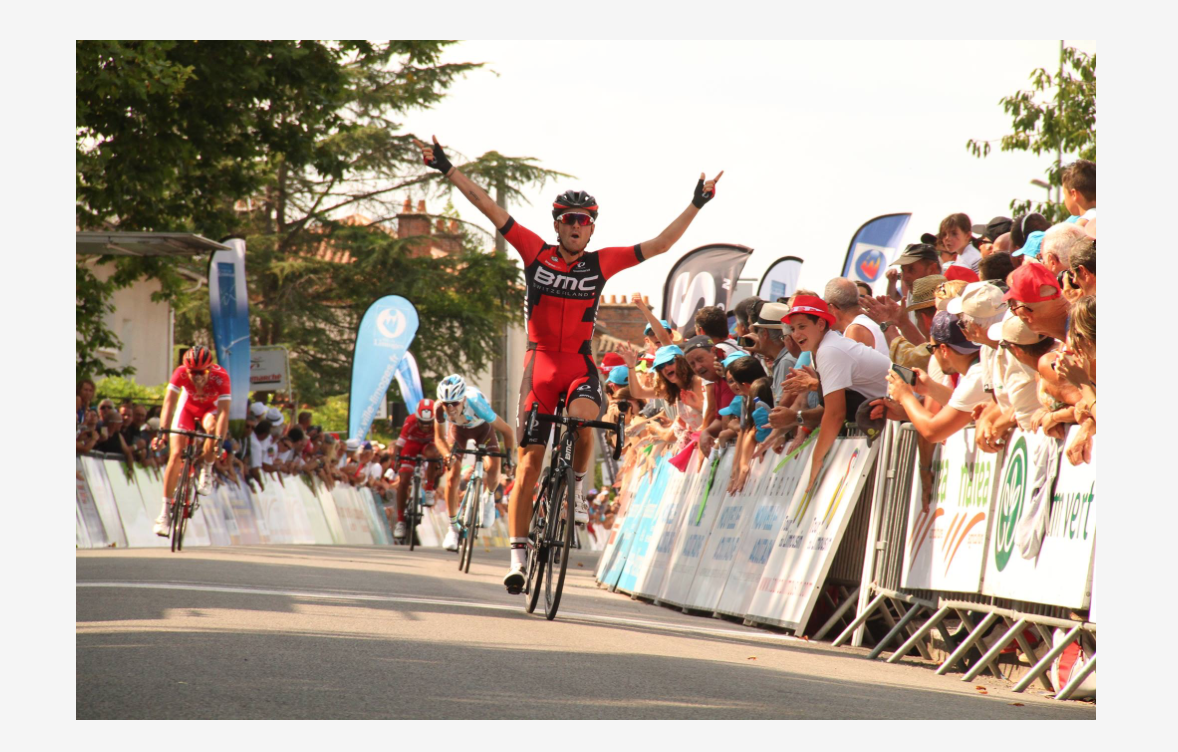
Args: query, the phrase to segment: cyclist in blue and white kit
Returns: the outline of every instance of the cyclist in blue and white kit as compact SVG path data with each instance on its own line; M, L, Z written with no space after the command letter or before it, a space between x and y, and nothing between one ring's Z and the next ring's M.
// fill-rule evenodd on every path
M445 378L438 386L437 397L443 408L435 425L435 442L445 458L450 473L443 489L452 523L443 543L445 550L457 551L459 534L458 517L461 495L458 491L462 470L462 455L452 455L454 448L467 448L468 440L474 440L476 445L494 452L504 451L510 459L514 450L514 433L510 426L494 412L484 395L476 387L468 386L461 376L454 374ZM498 483L501 458L488 456L484 461L484 493L492 494ZM503 434L505 448L501 451L496 432ZM511 478L514 469L509 460L507 475Z

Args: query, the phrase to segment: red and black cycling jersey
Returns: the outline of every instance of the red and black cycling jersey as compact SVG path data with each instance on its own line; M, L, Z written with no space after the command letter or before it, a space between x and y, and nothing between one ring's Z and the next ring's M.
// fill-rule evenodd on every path
M591 355L591 344L600 296L606 281L619 271L636 265L644 260L640 246L612 247L585 253L570 265L565 262L557 246L543 242L538 236L509 217L500 232L523 258L526 284L526 313L529 349Z

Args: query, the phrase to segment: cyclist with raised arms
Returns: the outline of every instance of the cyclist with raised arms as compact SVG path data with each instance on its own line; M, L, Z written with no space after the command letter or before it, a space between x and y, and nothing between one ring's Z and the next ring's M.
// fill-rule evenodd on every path
M517 422L520 455L518 475L509 499L509 525L512 561L504 583L509 593L521 593L525 583L526 544L534 491L551 427L543 423L525 436L524 416L535 403L540 413L555 414L559 395L567 394L568 416L585 421L597 419L603 401L597 368L591 357L591 343L600 295L606 282L612 275L667 251L682 236L700 209L715 195L715 185L722 173L707 182L701 173L690 205L654 239L631 246L606 248L596 252L585 252L594 231L599 208L595 199L585 191L567 191L558 196L551 210L558 242L552 245L521 225L462 172L453 167L435 136L431 146L417 141L426 165L443 173L517 251L524 261L528 342ZM576 520L583 523L589 516L583 496L582 483L590 459L592 429L579 430L574 457Z
M181 365L177 367L170 378L160 419L160 425L175 430L198 431L224 438L228 431L230 397L230 379L227 371L213 363L211 352L201 346L194 346L185 352ZM188 444L189 436L159 433L152 441L152 450L162 448L166 436L169 443L169 457L164 474L164 493L161 511L154 523L153 530L156 535L166 537L170 535L170 504L183 464L181 453ZM203 462L197 480L196 493L202 495L210 494L212 481L212 466L221 442L205 439Z
M433 400L423 399L418 404L414 413L408 416L395 443L395 453L392 467L398 468L399 481L396 488L396 500L397 522L393 531L394 538L402 539L413 533L404 522L406 502L412 485L412 477L415 465L406 459L420 456L429 459L436 459L442 457L435 442L435 406ZM435 487L441 471L439 462L426 463L424 474L422 507L434 506Z
M449 473L444 488L451 524L443 544L445 550L458 551L460 494L458 490L462 473L462 455L451 454L456 449L466 449L469 440L474 440L476 445L493 452L501 451L496 433L502 433L506 445L502 451L510 457L515 445L512 428L496 414L480 390L467 384L461 376L453 373L438 384L437 397L442 408L435 423L435 442L447 458ZM500 457L484 457L484 492L491 495L498 484L501 461ZM513 468L509 460L507 471L509 478L513 473Z

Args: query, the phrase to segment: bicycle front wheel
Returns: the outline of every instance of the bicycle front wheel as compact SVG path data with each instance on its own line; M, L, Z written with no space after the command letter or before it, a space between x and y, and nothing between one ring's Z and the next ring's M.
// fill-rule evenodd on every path
M406 521L409 550L413 551L415 547L416 535L416 529L418 522L419 499L421 491L419 478L415 477L407 505L406 514Z
M571 467L557 479L552 499L549 504L549 514L548 529L552 534L547 554L545 597L545 615L548 620L553 620L558 610L567 568L569 552L573 544L575 503L574 498L574 476Z
M479 508L478 495L471 490L477 485L473 478L467 488L464 499L462 540L460 546L459 570L465 573L469 573L478 521Z
M525 593L527 594L526 605L526 613L533 613L538 603L544 579L544 571L547 561L548 546L546 540L547 500L550 494L549 484L549 472L546 471L541 481L541 491L533 506L533 510L529 527L528 542L528 552Z
M171 504L170 536L171 540L171 552L178 552L182 550L182 540L185 528L184 521L184 513L190 489L190 477L191 467L189 462L185 460L178 480Z

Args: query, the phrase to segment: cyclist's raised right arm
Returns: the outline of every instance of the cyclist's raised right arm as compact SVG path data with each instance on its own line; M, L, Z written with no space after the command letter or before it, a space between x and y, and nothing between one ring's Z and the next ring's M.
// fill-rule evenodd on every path
M492 221L496 230L501 230L507 223L510 217L507 211L494 202L484 190L456 168L452 166L435 136L431 146L414 139L415 144L421 149L425 164L443 173L482 214Z

